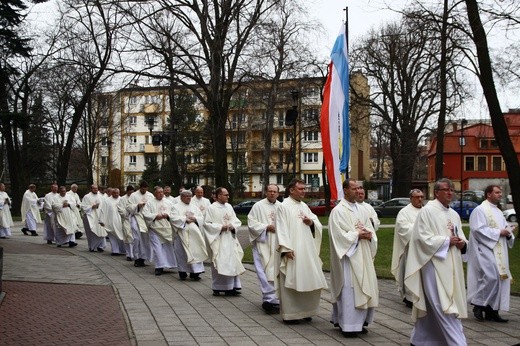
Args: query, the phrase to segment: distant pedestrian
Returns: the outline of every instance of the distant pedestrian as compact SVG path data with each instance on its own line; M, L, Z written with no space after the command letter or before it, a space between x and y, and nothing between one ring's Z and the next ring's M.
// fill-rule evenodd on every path
M221 293L230 296L240 295L242 286L239 275L246 271L241 262L244 254L240 244L236 238L236 233L241 225L241 221L237 217L232 206L228 203L229 193L227 189L220 187L215 190L216 201L208 207L204 221L204 229L207 241L210 248L210 253L212 273L212 283L213 295L217 296Z
M153 253L152 261L155 265L155 275L158 276L162 275L165 268L176 268L178 267L173 244L173 231L170 222L173 210L173 203L164 197L164 189L157 185L154 189L154 199L148 201L143 207L142 214L148 226L148 234Z
M13 222L10 209L11 209L11 200L9 196L5 190L6 190L5 184L0 183L0 239L5 239L11 236L11 227L13 226Z
M345 337L356 337L360 334L365 334L369 331L364 327L373 322L375 308L379 305L379 295L377 278L373 262L378 246L377 237L371 221L369 211L356 201L359 189L358 183L353 179L348 179L343 182L344 197L331 212L328 226L330 242L331 270L331 291L333 306L331 319L335 326L339 327Z
M359 205L366 209L369 215L370 222L371 222L374 229L377 233L377 231L380 225L380 221L376 212L372 205L368 204L370 203L365 202L365 191L363 186L361 185L357 185L359 186L357 192L356 200Z
M120 190L117 188L112 188L110 192L111 196L104 199L100 207L100 221L104 226L108 234L108 238L111 246L111 256L117 256L126 254L123 229L122 219L118 211L118 204L120 200Z
M193 193L189 190L184 190L180 195L180 202L174 205L173 208L171 223L177 236L174 242L174 247L178 265L180 279L185 280L188 276L197 282L200 278L200 274L204 272L205 270L203 261L208 260L208 254L203 230L202 229L204 218L203 214L196 206L191 203Z
M410 294L406 289L404 282L404 277L406 270L406 260L413 227L416 219L423 206L424 193L418 189L412 189L409 194L411 203L399 211L396 218L394 232L393 249L391 267L391 271L395 278L401 298L407 307L412 308L412 298Z
M275 256L279 255L276 251L276 230L275 221L276 209L281 203L276 199L279 195L279 189L277 185L270 184L265 187L266 198L254 204L248 216L249 237L252 249L254 263L262 294L262 307L266 313L279 313L279 300L277 296L274 284L275 276Z
M322 237L322 225L317 216L313 214L303 199L305 195L305 182L299 179L293 179L288 185L289 197L284 200L277 209L275 221L277 240L277 250L280 256L275 267L275 271L277 294L280 301L280 313L284 322L290 324L298 323L302 320L310 321L314 315L318 314L321 292L327 285L322 269L322 262L319 256Z
M89 250L91 252L97 251L99 252L103 252L106 246L106 239L107 233L105 228L100 224L99 213L100 215L99 209L102 202L105 197L98 192L98 186L94 183L91 187L91 192L85 195L83 198L81 206L84 213L83 220L86 233Z
M462 254L466 252L467 244L458 213L449 207L454 192L453 183L448 179L441 179L434 184L434 191L435 199L424 206L416 219L411 236L407 259L405 278L405 284L413 298L412 318L416 322L411 337L411 343L415 345L466 345L466 340L460 318L467 318L466 292L462 262Z
M25 235L29 235L28 231L33 236L38 236L38 233L36 232L37 224L42 223L40 214L40 210L42 206L38 197L35 192L36 190L36 184L30 184L28 188L25 192L22 199L21 210L22 221L24 224L22 231Z
M58 186L55 182L51 186L51 191L45 195L44 200L43 208L45 213L44 222L43 236L47 243L52 245L55 240L56 224L56 220L54 212L52 206L54 198L58 196Z
M499 310L509 311L510 298L511 274L509 268L508 248L512 248L514 241L514 226L508 224L501 211L497 206L502 198L502 189L496 185L490 185L484 190L486 198L471 214L469 219L470 227L470 232L468 250L467 282L467 301L474 306L473 311L475 318L480 321L487 320L504 323L508 321L499 315Z
M70 247L74 247L78 245L75 241L75 232L77 229L75 216L70 207L70 204L68 198L70 197L67 193L65 186L60 186L58 192L59 190L58 196L54 197L52 207L55 217L56 222L55 237L57 246L60 247L67 244Z
M139 189L130 195L127 206L127 211L130 215L130 224L132 231L133 241L131 245L134 262L134 267L144 267L146 260L151 261L152 257L152 250L149 237L147 224L142 213L143 209L147 202L155 199L154 195L148 191L148 183L145 181L141 181Z

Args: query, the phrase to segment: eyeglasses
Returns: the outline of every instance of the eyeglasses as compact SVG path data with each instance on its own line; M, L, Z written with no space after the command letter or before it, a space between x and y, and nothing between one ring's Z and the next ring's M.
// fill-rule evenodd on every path
M438 191L450 192L454 192L456 190L449 188L440 188L442 189L438 189Z

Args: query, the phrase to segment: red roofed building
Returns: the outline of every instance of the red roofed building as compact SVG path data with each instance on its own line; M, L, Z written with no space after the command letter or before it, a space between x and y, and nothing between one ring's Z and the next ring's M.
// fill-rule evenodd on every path
M488 184L496 184L502 186L504 196L510 193L509 181L504 162L496 141L491 123L486 123L481 121L477 123L469 122L461 129L460 122L452 124L454 130L445 134L444 143L444 177L451 179L455 185L456 190L460 190L461 179L463 190L483 190ZM503 114L518 158L520 159L520 109L512 109L507 113ZM435 163L437 140L433 137L428 154L428 180L431 188L435 180ZM465 144L461 150L460 142L463 135ZM463 158L461 161L461 153Z

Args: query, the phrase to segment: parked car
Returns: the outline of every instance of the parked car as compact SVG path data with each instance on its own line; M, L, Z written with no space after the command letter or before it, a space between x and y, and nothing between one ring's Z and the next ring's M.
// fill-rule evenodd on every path
M468 220L472 212L479 204L475 202L471 201L463 200L462 211L461 210L460 201L453 201L450 203L450 207L458 213L461 218L461 219Z
M504 211L503 210L503 214L506 220L510 222L518 222L518 221L515 210L513 209L508 209Z
M382 200L378 200L368 199L364 201L374 207L382 204L383 202Z
M374 211L375 210L379 218L384 217L396 217L400 210L402 209L410 203L410 199L407 197L402 197L400 198L394 198L387 201L379 205L374 207Z
M326 214L326 206L325 199L319 199L317 200L313 200L308 202L307 204L312 212L316 215L319 216L325 216ZM330 210L332 210L338 203L338 201L332 200L330 202Z
M462 200L471 201L478 203L480 203L485 199L485 195L484 191L480 190L465 190L467 191L463 191L462 198Z
M254 204L260 200L261 199L254 199L250 200L246 200L235 205L233 208L236 214L248 214L251 210Z

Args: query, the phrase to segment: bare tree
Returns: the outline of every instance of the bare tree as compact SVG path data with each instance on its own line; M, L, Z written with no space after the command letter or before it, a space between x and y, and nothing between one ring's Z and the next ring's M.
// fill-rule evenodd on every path
M486 32L480 16L478 2L475 0L466 0L467 15L473 35L473 39L476 47L478 60L479 74L480 80L487 103L495 136L497 142L505 162L509 178L509 182L513 197L514 206L516 210L520 210L520 173L520 165L501 109L495 85Z
M436 38L433 27L410 16L405 18L399 23L391 24L383 28L380 33L373 32L358 46L353 49L352 59L354 68L359 68L368 77L371 88L371 95L364 101L369 103L377 116L381 117L390 134L390 148L393 165L392 178L393 182L392 197L406 196L411 187L415 161L421 135L439 114L440 106L438 56L439 42ZM456 77L448 78L451 102L456 105L460 95L454 91L460 86L456 85Z

